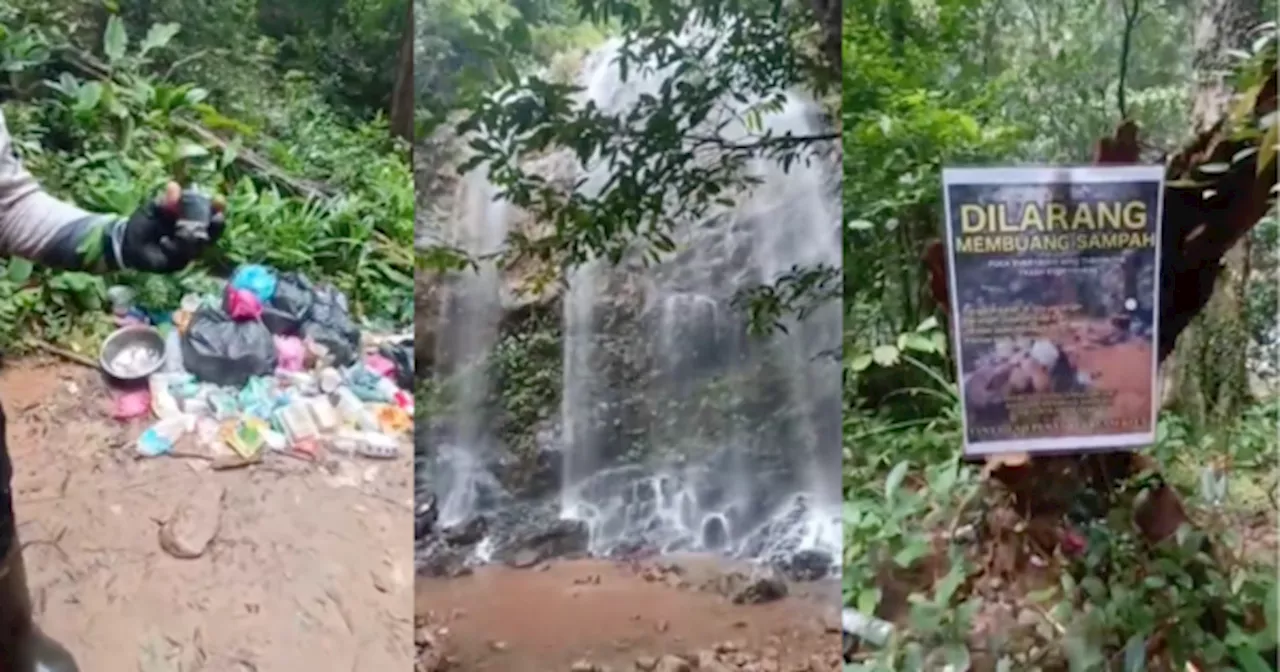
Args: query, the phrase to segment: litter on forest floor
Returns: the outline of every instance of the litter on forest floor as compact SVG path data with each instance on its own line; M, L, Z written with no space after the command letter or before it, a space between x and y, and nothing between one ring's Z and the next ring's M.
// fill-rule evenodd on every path
M229 460L250 463L260 462L265 453L280 453L313 461L328 452L385 460L400 455L402 439L413 430L412 337L363 333L351 317L345 295L330 285L314 284L302 274L278 273L261 265L239 267L219 296L187 295L172 315L158 316L136 309L127 288L115 287L109 292L118 323L153 325L165 335L164 364L138 387L118 390L112 416L123 421L152 414L157 421L138 437L135 450L143 457L173 454L206 458L225 467Z

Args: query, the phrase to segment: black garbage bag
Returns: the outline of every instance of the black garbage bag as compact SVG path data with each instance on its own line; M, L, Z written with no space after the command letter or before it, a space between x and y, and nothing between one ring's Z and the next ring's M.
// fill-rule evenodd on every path
M380 354L385 357L395 365L396 381L398 386L402 389L412 391L414 380L414 360L413 339L409 338L399 342L384 344L380 349Z
M315 300L315 290L309 279L304 275L297 273L282 273L278 276L275 294L263 307L262 320L271 333L284 336L295 336L299 334L302 326L310 314Z
M300 331L301 336L326 348L338 366L348 366L356 362L360 352L361 331L351 318L346 297L342 292L329 285L319 285L314 288L313 301L309 314Z
M260 320L235 321L224 311L215 308L203 307L196 311L182 339L182 351L184 368L201 380L220 385L240 387L247 383L251 377L272 374L276 367L276 350L272 334Z

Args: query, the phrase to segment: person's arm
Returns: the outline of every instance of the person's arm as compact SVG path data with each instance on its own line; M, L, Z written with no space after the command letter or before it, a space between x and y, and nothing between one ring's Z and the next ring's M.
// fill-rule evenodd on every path
M118 247L125 220L117 216L91 213L48 194L18 157L2 113L0 113L0 254L26 258L54 268L81 270L103 270L116 265L111 261L119 258ZM94 235L103 237L103 247L94 246L101 252L93 259L86 259L82 251L85 240Z
M119 216L91 213L46 192L17 156L12 138L0 112L0 255L21 257L58 269L100 272L127 269L157 273L175 272L185 267L206 248L217 244L225 223L222 201L192 192L184 195L179 185L171 181L158 199L145 203L127 219ZM207 233L203 240L181 240L176 228L180 210L188 205L208 218Z

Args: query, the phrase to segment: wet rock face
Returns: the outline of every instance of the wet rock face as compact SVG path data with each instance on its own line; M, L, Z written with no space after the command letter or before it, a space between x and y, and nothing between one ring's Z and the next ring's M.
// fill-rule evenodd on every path
M586 553L589 541L589 532L586 524L582 521L558 520L541 528L535 528L517 538L509 540L494 556L500 560L517 567L531 567L547 560L582 554Z
M754 571L747 579L734 593L731 598L735 604L759 604L779 600L786 597L789 591L785 578L777 568L771 567L762 567Z
M827 577L831 572L835 562L832 554L819 550L812 549L801 551L789 558L779 563L778 568L789 580L799 582L817 581Z
M483 539L488 529L488 520L483 516L474 516L462 522L446 528L441 531L441 535L448 545L458 547L469 547L479 544Z
M429 493L418 498L419 502L415 508L415 540L423 539L433 532L438 520L438 509L436 496Z
M434 527L417 540L416 551L418 572L426 576L446 578L469 574L474 566L485 561L502 562L514 567L532 567L548 560L583 555L587 551L589 539L588 527L584 522L559 519L557 508L546 505L522 505L516 504L489 515L477 515L447 527ZM482 558L481 548L486 551Z
M421 575L436 578L453 578L469 574L471 570L468 561L471 555L471 549L451 546L442 539L438 538L420 540L415 550L417 572Z

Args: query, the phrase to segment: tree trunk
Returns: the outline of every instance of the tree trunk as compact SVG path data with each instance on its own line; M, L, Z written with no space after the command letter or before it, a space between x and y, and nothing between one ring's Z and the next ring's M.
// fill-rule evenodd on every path
M1205 309L1180 337L1174 354L1166 365L1166 374L1170 379L1165 399L1200 425L1225 423L1238 416L1248 396L1247 356L1250 338L1245 316L1250 260L1250 238L1246 236L1223 256L1223 269L1213 295ZM1192 131L1198 135L1226 114L1232 100L1232 90L1225 78L1232 64L1226 51L1246 46L1250 28L1260 21L1258 3L1253 0L1196 0L1196 22L1194 32L1196 87L1192 110Z
M404 139L412 141L414 133L414 119L415 105L413 72L414 68L413 47L414 24L413 17L413 2L406 2L408 17L403 30L397 60L396 74L389 115L390 129L393 134Z

